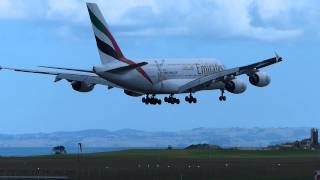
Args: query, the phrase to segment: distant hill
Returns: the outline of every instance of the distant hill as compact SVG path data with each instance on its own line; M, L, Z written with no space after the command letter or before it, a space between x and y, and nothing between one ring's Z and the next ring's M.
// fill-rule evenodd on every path
M222 150L222 148L220 146L207 144L198 144L194 145L191 145L185 148L185 150Z
M222 147L264 147L270 145L292 141L309 137L309 128L198 128L194 129L175 132L149 132L129 129L125 129L117 131L99 130L88 130L73 132L60 132L48 133L26 134L11 135L5 134L0 134L0 147L52 147L58 145L71 146L75 146L81 141L85 147L108 147L112 148L123 147L129 148L140 147L166 147L170 145L174 147L180 147L184 148L192 144L211 144L218 145Z

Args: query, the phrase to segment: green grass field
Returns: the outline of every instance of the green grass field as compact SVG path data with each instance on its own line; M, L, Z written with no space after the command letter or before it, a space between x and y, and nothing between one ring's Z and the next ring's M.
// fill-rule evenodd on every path
M0 175L35 175L58 176L67 176L71 179L96 179L129 180L133 179L142 180L178 180L182 179L187 180L229 180L234 179L253 180L260 179L258 180L277 179L282 180L286 179L295 180L307 180L313 178L313 172L320 168L320 151L305 151L301 150L283 151L250 151L228 150L215 150L213 151L205 150L128 150L126 151L76 155L59 155L17 158L0 158Z
M315 157L320 158L320 151L300 150L129 150L125 151L121 151L106 153L98 153L87 156L113 157L129 157L127 158L134 157L151 157L174 158L275 158L279 157L286 158L295 157L293 158L302 157Z

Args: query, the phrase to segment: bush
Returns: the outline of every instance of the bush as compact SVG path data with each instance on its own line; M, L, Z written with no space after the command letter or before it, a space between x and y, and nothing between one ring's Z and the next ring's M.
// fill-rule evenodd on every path
M52 148L53 153L56 154L67 154L66 148L63 146L56 146Z

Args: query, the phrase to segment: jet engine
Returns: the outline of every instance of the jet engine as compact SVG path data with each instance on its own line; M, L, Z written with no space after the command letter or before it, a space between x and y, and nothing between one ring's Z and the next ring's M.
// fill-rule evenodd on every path
M144 95L136 92L135 92L127 90L124 90L124 93L129 96L138 97Z
M239 80L235 79L234 80L227 82L225 85L226 90L232 93L236 94L240 94L244 92L245 92L247 87L245 83Z
M259 72L258 72L254 74L249 76L249 82L253 85L259 87L264 87L270 84L271 80L270 76L265 73Z
M83 82L77 81L73 81L72 80L71 85L73 89L74 90L80 92L89 92L93 90L95 85L94 84L90 84Z

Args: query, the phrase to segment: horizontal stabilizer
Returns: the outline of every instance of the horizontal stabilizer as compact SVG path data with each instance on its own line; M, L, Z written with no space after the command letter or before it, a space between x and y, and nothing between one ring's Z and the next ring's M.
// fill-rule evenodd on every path
M133 64L127 65L129 66L124 66L109 70L105 71L107 72L112 73L120 73L136 69L136 68L144 66L148 64L147 62L140 62L142 63Z

